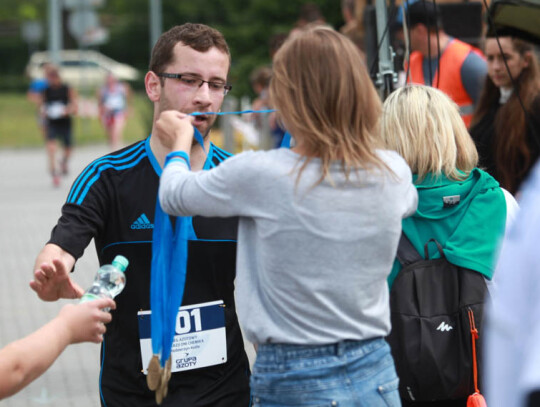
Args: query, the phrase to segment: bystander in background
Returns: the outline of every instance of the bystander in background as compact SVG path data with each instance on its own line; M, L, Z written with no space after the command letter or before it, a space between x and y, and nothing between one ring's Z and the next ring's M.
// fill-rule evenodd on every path
M328 25L325 18L322 13L318 5L311 2L307 2L302 5L299 14L298 19L293 29L290 31L289 36L293 36L304 30L315 26L324 25Z
M288 33L277 33L272 36L269 41L269 55L272 60L275 54L279 49L288 37Z
M365 5L365 1L357 2L357 0L341 0L341 6L342 14L345 24L341 27L339 31L353 41L358 48L364 52L365 48L364 40L365 32L362 19Z
M509 37L487 38L485 43L488 71L483 90L472 123L471 134L476 144L480 158L480 163L503 187L513 194L517 193L540 155L540 72L538 60L531 44L520 39Z
M272 69L267 66L262 66L255 69L252 73L250 77L251 86L257 95L252 104L252 110L264 110L272 108L269 98L269 87L272 74ZM258 130L264 132L264 129L268 129L272 140L272 147L279 147L283 138L285 132L278 121L275 113L269 113L267 114L255 114L251 116L251 119Z
M436 87L448 95L459 106L461 117L469 128L475 107L480 95L483 81L487 71L486 63L481 51L466 43L450 36L444 31L439 7L430 1L418 0L408 6L405 11L411 52L406 71L410 75L407 82L426 85Z

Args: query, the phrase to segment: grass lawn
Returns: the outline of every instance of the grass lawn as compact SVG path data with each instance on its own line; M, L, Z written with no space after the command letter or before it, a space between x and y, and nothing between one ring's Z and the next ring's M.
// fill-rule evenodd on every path
M0 93L0 148L43 147L43 139L37 124L36 115L36 110L33 104L26 99L26 95L21 93ZM124 133L124 143L129 143L147 137L150 131L152 107L145 94L134 94L131 103L131 112ZM89 144L106 143L106 137L103 129L97 117L78 117L74 121L74 136L75 146ZM90 105L96 101L89 100Z

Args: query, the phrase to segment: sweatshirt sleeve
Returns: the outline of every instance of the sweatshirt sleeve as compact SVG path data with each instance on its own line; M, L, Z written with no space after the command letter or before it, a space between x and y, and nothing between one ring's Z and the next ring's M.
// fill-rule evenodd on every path
M401 182L401 201L403 205L403 213L402 218L404 219L415 214L418 204L418 194L416 186L414 184L411 170L403 158L396 153L392 151L392 166L393 170Z
M405 201L406 209L403 218L409 217L415 214L418 204L418 193L416 188L413 183L411 174L409 169L406 181L405 190L405 198L404 203Z
M242 159L244 153L226 160L217 167L207 171L191 172L185 160L172 160L167 162L160 178L159 199L163 210L170 215L179 216L190 216L199 215L209 217L227 217L244 215L248 202L245 198L245 190L242 185L246 172L250 173L243 163L247 161Z

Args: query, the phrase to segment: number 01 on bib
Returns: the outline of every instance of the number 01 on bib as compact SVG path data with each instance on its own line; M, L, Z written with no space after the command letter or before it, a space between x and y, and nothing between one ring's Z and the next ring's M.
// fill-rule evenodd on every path
M223 300L186 306L180 308L176 319L175 334L171 352L172 365L171 372L176 372L196 369L226 363L227 359L227 350L224 308ZM138 315L140 344L143 370L147 375L147 366L152 356L151 333L151 311L139 311Z

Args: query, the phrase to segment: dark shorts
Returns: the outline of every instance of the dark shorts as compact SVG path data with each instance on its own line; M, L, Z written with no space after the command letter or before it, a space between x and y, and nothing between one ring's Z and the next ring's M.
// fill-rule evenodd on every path
M72 134L71 123L67 124L63 123L59 124L48 121L47 126L47 140L54 140L58 139L65 147L72 147Z
M115 121L120 117L125 115L125 110L110 110L103 115L103 121L105 124L105 126L109 128L113 126Z

